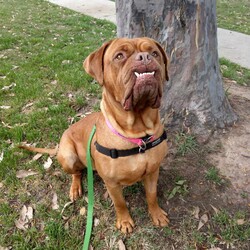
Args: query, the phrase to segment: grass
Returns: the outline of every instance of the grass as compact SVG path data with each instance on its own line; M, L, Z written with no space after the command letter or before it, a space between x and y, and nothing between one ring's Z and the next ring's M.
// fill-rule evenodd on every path
M214 183L219 185L222 184L223 181L219 174L219 170L218 169L214 167L210 167L207 171L206 175L206 179L211 181L214 182Z
M217 11L217 19L218 27L250 35L250 0L218 0L216 1L217 7L216 5ZM222 57L220 60L221 69L223 76L230 79L235 81L241 85L250 86L250 70L242 67Z
M250 86L250 70L242 67L236 64L231 62L228 60L224 58L221 58L219 62L220 62L220 67L223 77L230 79L234 81L238 84L244 86Z
M195 137L189 134L188 134L181 132L180 133L176 135L176 139L177 149L177 154L180 154L182 156L186 155L187 153L191 153L196 151L198 146L197 141L196 143Z
M40 0L12 0L6 1L0 0L0 25L1 29L0 40L0 139L0 248L25 249L78 249L82 248L86 219L86 215L80 213L81 209L87 206L87 201L83 198L63 209L69 200L68 195L71 178L63 172L54 159L51 169L45 170L43 166L48 156L43 156L35 161L31 161L34 154L17 149L16 145L24 141L47 147L56 146L63 132L72 122L78 120L78 112L84 114L99 109L100 87L82 70L82 62L87 55L115 35L115 28L113 24L91 18ZM208 212L211 218L201 231L197 230L198 219L194 219L190 212L195 204L193 190L195 179L201 189L201 182L206 184L206 190L214 188L206 178L207 168L203 162L198 168L196 158L201 158L194 137L180 133L177 139L179 150L175 160L185 166L187 175L194 168L194 175L177 178L180 169L176 166L172 166L177 172L161 172L159 187L159 201L164 208L169 211L171 223L169 228L159 228L152 226L147 211L143 186L139 184L127 188L123 191L137 225L133 234L125 236L114 228L114 210L110 199L105 198L105 188L100 178L95 173L95 204L94 217L100 221L93 229L91 243L94 249L117 249L119 240L123 241L128 249L172 249L172 245L179 249L197 249L197 245L205 247L222 246L224 241L242 249L247 249L250 228L249 223L238 224L240 218L247 222L248 214L235 215L234 212L226 210L219 216L207 206L201 205L203 212ZM24 230L18 229L15 223L18 219L23 205L30 206L34 209L33 219L27 222L28 229ZM36 175L21 179L15 177L18 170L36 170ZM55 192L58 197L59 210L52 209L52 199ZM83 181L84 195L86 195L86 177ZM170 206L167 205L167 199L171 193ZM206 196L202 202L207 202Z
M216 1L217 5L217 17L218 27L239 32L244 33L250 35L250 14L249 10L250 8L250 4L249 0L218 0Z

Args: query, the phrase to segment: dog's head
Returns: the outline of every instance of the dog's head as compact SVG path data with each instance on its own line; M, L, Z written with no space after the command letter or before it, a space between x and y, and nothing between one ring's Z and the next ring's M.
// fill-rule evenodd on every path
M116 101L119 102L126 111L139 111L147 107L155 108L159 108L163 89L163 84L168 78L167 65L168 67L167 57L162 47L155 41L149 38L137 38L133 39L122 38L112 40L102 45L102 47L88 56L84 62L84 67L87 73L97 80L103 87L107 89L108 93L112 94Z

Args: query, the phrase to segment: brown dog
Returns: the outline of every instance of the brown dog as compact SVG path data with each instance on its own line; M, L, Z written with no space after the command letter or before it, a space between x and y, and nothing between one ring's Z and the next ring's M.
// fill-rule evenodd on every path
M160 121L159 110L164 81L168 80L167 69L167 58L161 46L152 39L146 38L127 39L123 38L113 40L104 44L101 48L89 55L83 63L85 70L103 86L103 91L101 105L101 112L92 114L69 127L62 136L57 154L57 159L67 173L72 174L72 184L70 190L70 197L73 201L82 195L82 187L81 183L82 171L86 164L86 153L87 143L92 127L96 124L96 130L91 147L91 152L94 167L103 180L115 207L117 218L116 226L124 233L131 232L134 224L125 203L122 192L122 187L134 184L139 181L144 182L149 212L155 225L160 226L166 226L168 222L167 214L159 207L157 200L157 184L160 164L167 152L167 145L163 126ZM46 153L55 153L56 149L44 149L24 146L22 147L32 151Z

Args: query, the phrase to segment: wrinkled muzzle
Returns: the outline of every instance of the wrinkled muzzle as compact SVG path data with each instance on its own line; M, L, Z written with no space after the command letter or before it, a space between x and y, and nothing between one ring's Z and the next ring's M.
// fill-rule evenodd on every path
M131 90L125 99L124 104L124 109L127 111L135 110L133 111L139 111L147 107L155 108L159 108L160 106L161 99L162 95L162 91L161 82L158 81L156 77L156 72L155 71L151 71L151 72L142 73L134 72L135 75L134 84L131 89Z

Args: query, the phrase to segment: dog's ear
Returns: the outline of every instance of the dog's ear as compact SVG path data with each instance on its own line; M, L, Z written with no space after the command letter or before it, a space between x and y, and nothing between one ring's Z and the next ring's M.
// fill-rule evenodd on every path
M161 45L157 42L155 40L155 42L163 57L164 62L165 66L165 74L167 82L169 80L168 71L168 59L165 51Z
M113 40L110 41L105 43L97 50L92 53L84 60L83 65L84 68L86 72L90 75L101 85L103 85L104 81L104 67L103 63L104 57L105 52L108 47L112 42Z

